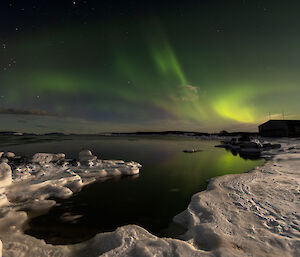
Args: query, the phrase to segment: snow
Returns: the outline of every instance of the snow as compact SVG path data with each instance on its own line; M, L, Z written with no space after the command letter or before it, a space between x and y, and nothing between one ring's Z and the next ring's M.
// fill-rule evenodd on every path
M65 154L62 153L58 154L40 153L38 153L33 156L32 161L34 163L47 163L54 162L65 159Z
M9 158L14 158L15 157L15 153L11 152L8 152L4 154L4 157Z
M135 225L123 226L112 232L99 234L90 240L76 245L60 246L47 245L44 241L23 234L22 227L28 218L26 212L29 210L49 208L56 203L46 199L52 196L67 197L75 191L80 189L93 178L97 178L122 174L135 174L140 167L136 162L127 163L120 161L107 161L92 159L84 159L85 165L71 166L67 163L58 165L54 162L47 162L24 164L16 174L13 169L13 183L0 189L0 195L6 195L9 201L8 206L0 209L0 238L3 244L3 252L5 257L16 256L150 256L288 256L300 256L300 203L299 199L300 189L300 141L289 139L271 141L283 145L282 149L271 150L265 153L267 161L265 165L243 174L222 176L211 180L206 191L195 194L186 210L174 217L174 221L184 226L187 230L179 239L159 238L151 234L144 229ZM66 213L61 218L75 220L79 218ZM84 156L93 156L91 153Z
M82 162L94 161L98 158L95 156L93 156L92 152L88 150L82 150L79 154L79 161Z
M5 187L11 184L12 182L12 172L10 166L6 163L2 162L4 163L0 163L0 188L3 187Z
M48 246L43 242L23 234L23 228L28 220L29 214L40 213L45 212L57 204L54 200L48 200L58 198L62 199L71 197L74 192L78 192L86 185L99 179L123 175L134 175L139 173L141 165L135 162L126 162L118 160L98 160L89 150L85 150L79 153L80 162L65 159L65 154L38 153L33 156L30 161L23 160L20 165L20 158L11 152L3 153L1 151L1 156L7 157L0 164L0 238L4 245L4 256L64 256L60 249L68 249L68 247L60 247ZM66 215L64 219L74 219L79 218Z

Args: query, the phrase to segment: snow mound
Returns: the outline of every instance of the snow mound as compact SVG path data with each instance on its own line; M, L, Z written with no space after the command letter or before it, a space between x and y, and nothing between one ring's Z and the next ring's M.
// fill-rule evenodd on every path
M94 161L98 158L95 156L94 156L90 150L82 150L79 154L79 161L82 162Z

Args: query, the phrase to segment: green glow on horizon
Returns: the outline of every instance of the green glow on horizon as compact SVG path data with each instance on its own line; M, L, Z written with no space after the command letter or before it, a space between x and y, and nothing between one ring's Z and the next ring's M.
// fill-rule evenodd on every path
M245 88L239 89L239 88L224 94L217 98L213 103L213 108L221 117L233 120L242 123L252 123L256 121L255 113L254 112L254 108L248 103L249 99L253 94L250 88Z

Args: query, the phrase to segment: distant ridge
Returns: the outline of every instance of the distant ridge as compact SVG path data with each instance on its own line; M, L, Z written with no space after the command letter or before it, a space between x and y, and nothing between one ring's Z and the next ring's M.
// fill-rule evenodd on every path
M150 131L127 132L108 132L88 134L78 134L70 133L66 134L61 132L51 132L42 134L30 133L24 133L12 131L0 131L0 136L22 136L20 135L27 136L86 136L119 136L117 135L124 136L128 135L130 136L137 135L135 136L152 135L174 135L197 136L232 136L239 136L243 135L252 136L256 136L260 134L257 132L232 132L222 131L218 133L197 132L191 131L154 131L150 132Z

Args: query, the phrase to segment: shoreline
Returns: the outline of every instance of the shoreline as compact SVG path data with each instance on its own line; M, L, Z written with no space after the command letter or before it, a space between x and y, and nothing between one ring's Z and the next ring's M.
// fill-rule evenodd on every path
M47 256L51 255L64 256L119 256L180 256L291 256L300 255L300 245L299 218L296 213L299 212L299 199L295 200L299 191L299 173L296 166L300 164L300 142L292 139L281 139L282 149L269 151L265 155L268 159L263 166L257 167L249 172L236 175L227 175L215 178L211 180L206 190L192 196L191 202L185 211L174 217L175 221L187 227L188 231L180 239L164 238L159 238L151 234L144 229L135 225L130 225L119 228L113 232L99 234L90 240L76 245L57 246L47 245L44 241L24 235L21 230L6 236L3 245L5 256ZM22 215L15 220L22 221ZM292 190L286 189L287 184ZM17 252L21 255L12 255Z

